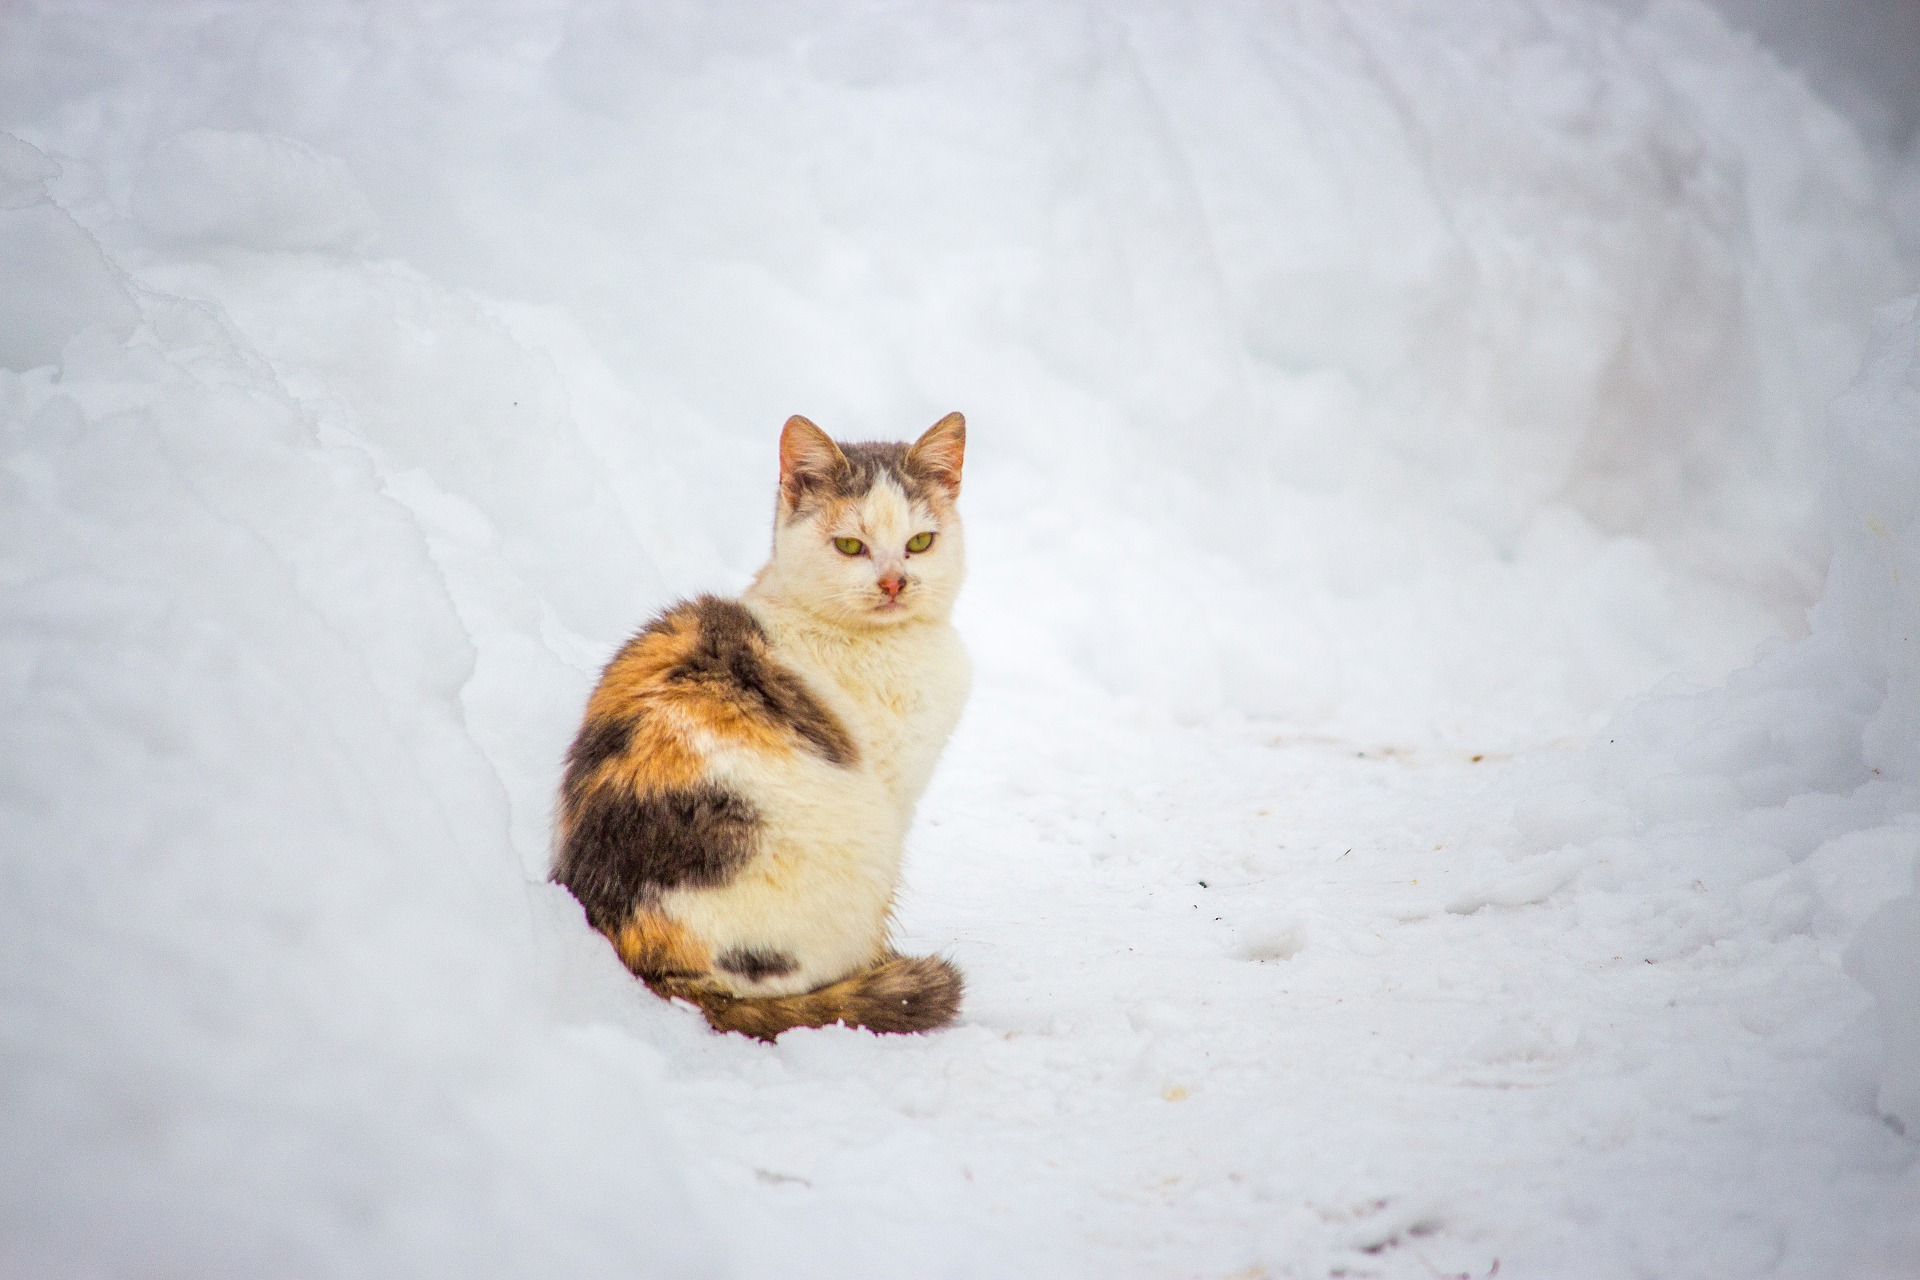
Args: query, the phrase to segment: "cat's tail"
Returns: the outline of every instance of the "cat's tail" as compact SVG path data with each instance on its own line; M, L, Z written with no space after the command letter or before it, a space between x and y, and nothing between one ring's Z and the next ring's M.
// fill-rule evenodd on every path
M959 968L942 958L890 955L871 968L804 994L772 997L739 997L704 989L685 979L663 978L649 980L649 985L660 995L686 1000L700 1007L715 1030L736 1031L769 1041L790 1028L827 1026L836 1023L894 1033L928 1031L951 1023L958 1012L965 984Z

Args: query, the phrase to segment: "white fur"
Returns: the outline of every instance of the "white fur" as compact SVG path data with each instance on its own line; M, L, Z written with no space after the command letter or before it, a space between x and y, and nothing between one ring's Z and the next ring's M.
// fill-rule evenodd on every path
M777 522L774 556L742 598L769 635L774 658L798 674L850 733L859 754L853 767L836 766L805 750L773 754L713 741L706 744L711 776L751 802L762 816L761 849L753 862L723 887L667 893L660 906L720 953L734 946L784 952L798 962L796 972L755 984L715 971L737 994L778 995L810 990L872 964L887 950L890 912L913 811L964 705L970 684L970 662L948 616L965 572L963 529L950 503L939 513L883 480L864 499L793 522ZM892 609L877 582L888 573L902 573L909 583ZM849 557L834 548L835 537L858 537L871 553ZM937 533L929 551L909 556L906 541L923 530Z

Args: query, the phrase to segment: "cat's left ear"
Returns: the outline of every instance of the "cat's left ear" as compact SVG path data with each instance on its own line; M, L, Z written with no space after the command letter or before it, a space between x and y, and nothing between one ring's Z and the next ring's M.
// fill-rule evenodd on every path
M800 415L793 415L784 425L780 442L781 486L788 502L796 502L807 488L837 476L847 465L845 456L832 439L814 423Z
M954 412L948 414L926 431L909 449L906 460L909 468L925 476L943 488L950 499L958 496L965 450L966 424L962 413Z

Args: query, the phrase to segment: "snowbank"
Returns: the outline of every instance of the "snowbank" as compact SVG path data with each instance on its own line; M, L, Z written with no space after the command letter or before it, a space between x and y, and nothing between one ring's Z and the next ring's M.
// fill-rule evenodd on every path
M645 1000L542 878L557 762L597 665L635 622L674 594L739 584L762 556L777 423L797 410L846 435L909 433L954 407L970 416L968 631L981 660L980 740L1073 775L1094 743L1147 768L1176 731L1198 762L1258 719L1288 740L1490 752L1590 730L1667 672L1717 680L1820 597L1811 632L1717 690L1632 703L1590 757L1525 773L1512 852L1440 917L1536 902L1573 880L1595 946L1616 930L1650 960L1799 939L1850 962L1881 1000L1885 1111L1913 1122L1914 949L1901 911L1916 827L1912 327L1889 339L1829 455L1820 411L1857 368L1872 307L1911 283L1870 162L1847 126L1761 50L1686 3L1629 16L1587 4L679 6L527 2L491 7L14 4L0 11L0 528L3 818L0 1255L11 1272L527 1274L722 1270L738 1208L793 1184L700 1152L708 1109L833 1132L826 1098L848 1100L885 1158L837 1204L895 1190L920 1211L888 1226L916 1258L988 1242L931 1226L916 1178L941 1163L891 1127L996 1072L1044 1094L1055 1054L1138 1055L1153 1106L1200 1068L1187 1013L1091 1009L1051 1047L1003 992L1079 935L978 956L984 1023L946 1040L877 1049L849 1034L740 1053ZM1081 868L1101 827L1023 775L959 820L1008 805ZM1020 1206L1019 1151L996 1166L1027 1234L961 1269L1082 1256L1050 1203ZM1241 971L1347 936L1304 907L1281 919L1242 905ZM1289 1201L1286 1234L1335 1232L1348 1259L1428 1229L1417 1205L1360 1227ZM1138 797L1086 772L1073 803L1143 840ZM1163 888L1203 878L1181 854L1125 867ZM1004 921L1031 910L1013 877L969 911ZM951 867L928 878L958 900L979 878ZM1273 1173L1246 1204L1305 1194ZM926 1185L974 1196L956 1161ZM1118 1169L1146 1156L1103 1129Z
M770 430L797 408L849 434L900 432L960 404L984 433L972 494L988 544L976 629L1009 638L983 655L1011 676L1044 664L1189 718L1236 709L1329 731L1516 744L1584 730L1669 670L1715 679L1801 616L1825 560L1815 505L1819 410L1856 369L1870 311L1908 280L1866 156L1846 123L1702 7L1666 5L1633 19L1588 5L1135 7L1073 5L647 7L526 2L475 15L405 7L21 9L8 16L9 118L66 166L60 199L152 286L215 302L280 367L309 367L366 420L380 412L360 371L326 364L343 340L288 308L290 251L374 252L438 283L528 305L573 335L557 360L579 433L625 447L600 470L632 526L658 503L662 476L699 477L700 505L674 511L673 546L710 544L738 578L759 557ZM303 306L339 307L338 289L309 257ZM485 377L465 377L461 417L499 398ZM442 473L462 452L441 442L403 457ZM519 316L517 339L536 348L562 341ZM605 645L632 599L583 631ZM577 575L543 571L540 591L565 592ZM683 553L661 547L654 572L675 574ZM508 555L540 554L510 532Z
M1875 997L1882 1044L1877 1106L1907 1129L1920 1123L1920 903L1912 894L1887 902L1911 883L1920 846L1920 324L1911 297L1880 313L1881 332L1861 378L1834 408L1824 507L1835 556L1807 638L1773 648L1717 689L1669 691L1624 707L1587 755L1571 765L1545 766L1514 781L1521 850L1552 861L1575 849L1582 866L1577 883L1605 892L1590 914L1651 955L1750 952L1757 938L1808 935L1836 954Z
M1920 876L1920 681L1920 320L1910 298L1883 317L1888 329L1861 382L1836 409L1835 475L1829 509L1836 549L1827 592L1815 614L1815 632L1833 629L1844 635L1851 664L1876 697L1861 734L1859 753L1871 779L1863 788L1884 792L1881 830L1903 834L1911 876ZM1920 894L1911 893L1883 908L1867 921L1846 955L1848 968L1875 996L1882 1040L1878 1107L1920 1136Z
M390 497L360 444L333 440L213 309L141 289L39 190L53 166L25 144L6 139L0 256L33 270L35 287L15 334L56 344L61 363L4 378L7 750L4 754L8 891L1 899L7 1140L0 1162L0 1245L9 1274L327 1274L611 1272L599 1241L644 1223L663 1266L695 1273L709 1252L657 1147L644 1091L658 1056L607 1056L549 1023L555 957L580 948L565 904L530 889L505 837L505 796L461 715L460 692L476 678L474 649L417 522ZM58 347L74 299L96 300L94 322Z

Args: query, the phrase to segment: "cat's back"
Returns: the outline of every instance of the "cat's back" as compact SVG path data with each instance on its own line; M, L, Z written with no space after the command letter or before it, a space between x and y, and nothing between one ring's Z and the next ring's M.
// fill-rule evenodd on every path
M702 595L668 608L625 643L601 674L567 759L560 801L556 878L574 890L596 927L618 927L637 900L677 890L718 887L741 871L764 844L771 812L796 782L827 794L858 774L860 751L843 721L798 675L773 654L767 634L752 612L736 600Z
M776 654L768 632L754 612L737 600L705 594L667 608L625 644L606 668L588 704L586 722L638 727L649 718L691 749L741 748L784 754L798 752L836 766L853 766L858 753L845 725L796 672Z
M575 892L594 925L613 938L636 971L705 971L735 955L781 954L791 967L754 977L754 990L805 989L875 960L884 952L886 918L913 799L895 785L903 761L923 775L918 751L902 754L900 734L873 735L882 724L827 671L814 667L741 601L705 596L669 608L623 646L602 674L569 757L562 793L555 878Z

